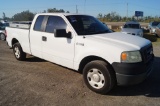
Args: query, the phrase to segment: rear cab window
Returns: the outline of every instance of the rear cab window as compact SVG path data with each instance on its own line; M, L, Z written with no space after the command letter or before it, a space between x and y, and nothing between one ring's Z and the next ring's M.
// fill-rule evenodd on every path
M41 15L40 17L39 15L35 23L34 28L35 31L42 31L42 24L45 16Z

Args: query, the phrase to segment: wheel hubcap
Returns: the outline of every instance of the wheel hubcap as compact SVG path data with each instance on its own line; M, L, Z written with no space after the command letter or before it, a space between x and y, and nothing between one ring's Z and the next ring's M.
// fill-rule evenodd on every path
M93 74L93 79L95 82L99 82L100 80L100 76L97 74Z
M18 47L14 47L16 48L13 50L15 50L15 54L16 58L19 58L20 56L20 52Z
M98 69L95 68L90 70L89 71L87 75L87 78L89 83L93 88L100 89L105 85L105 79L103 73Z

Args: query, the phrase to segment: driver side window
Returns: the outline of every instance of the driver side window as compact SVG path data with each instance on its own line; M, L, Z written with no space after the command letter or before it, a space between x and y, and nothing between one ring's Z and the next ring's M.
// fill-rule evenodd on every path
M54 33L54 29L66 29L67 25L63 19L61 17L57 16L49 16L48 19L46 26L45 32Z

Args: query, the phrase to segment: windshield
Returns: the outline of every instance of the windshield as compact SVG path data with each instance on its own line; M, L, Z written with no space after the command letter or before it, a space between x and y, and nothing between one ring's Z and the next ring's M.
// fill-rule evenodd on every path
M153 21L152 26L157 26L160 22L154 22Z
M128 28L139 29L140 27L140 25L138 24L126 24L125 23L124 28Z
M69 21L79 36L80 35L88 35L97 34L106 33L110 33L113 32L109 29L108 28L108 27L97 19L91 16L81 15L69 15L71 16L66 16Z

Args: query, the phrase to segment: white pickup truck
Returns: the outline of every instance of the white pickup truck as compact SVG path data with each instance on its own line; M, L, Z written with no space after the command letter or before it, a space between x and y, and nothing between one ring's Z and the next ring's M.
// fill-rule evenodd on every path
M25 60L26 56L26 53L49 61L71 69L76 70L83 73L84 81L90 90L98 93L105 94L111 90L115 85L128 85L137 84L145 80L150 73L152 69L152 65L154 57L152 45L150 41L140 37L132 36L118 32L111 32L105 25L95 18L91 16L87 15L74 14L48 13L43 13L41 14L37 14L31 24L30 29L14 28L8 27L6 28L7 34L7 42L9 46L13 48L14 55L17 60Z

